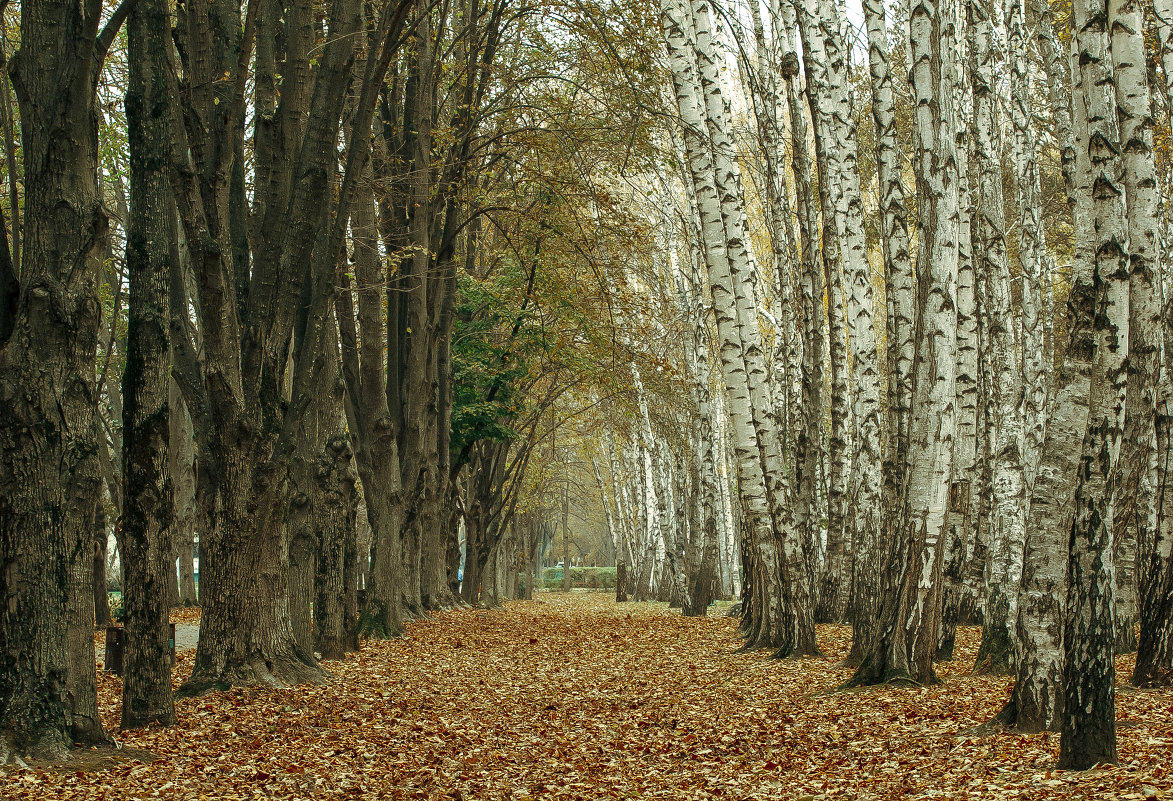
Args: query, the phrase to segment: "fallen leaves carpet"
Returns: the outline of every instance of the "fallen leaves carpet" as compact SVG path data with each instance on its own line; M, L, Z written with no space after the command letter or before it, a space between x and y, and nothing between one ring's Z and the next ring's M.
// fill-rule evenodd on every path
M836 666L850 644L848 628L819 627L824 658L776 661L761 653L737 653L736 621L722 616L688 620L658 604L618 604L603 594L550 594L495 610L459 610L410 624L406 637L387 643L366 642L361 653L329 666L335 678L328 684L283 690L241 689L177 702L177 727L116 734L125 746L153 752L154 762L123 761L103 770L16 770L0 775L0 797L29 799L492 799L862 799L929 798L1134 799L1173 797L1167 765L1173 755L1173 692L1122 692L1118 698L1120 766L1081 774L1056 771L1058 736L971 732L996 714L1009 694L1009 679L968 676L980 631L960 630L956 660L938 666L944 685L921 689L876 688L846 693L834 691L851 673ZM99 681L104 724L116 733L120 682L104 672ZM188 674L194 652L180 654L175 682Z

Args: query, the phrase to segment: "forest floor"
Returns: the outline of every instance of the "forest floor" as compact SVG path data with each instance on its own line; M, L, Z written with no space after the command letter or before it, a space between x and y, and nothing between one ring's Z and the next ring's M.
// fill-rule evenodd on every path
M1010 679L968 676L980 631L961 629L955 661L938 666L943 684L929 688L878 688L842 693L835 690L851 673L837 665L849 645L849 628L819 627L823 658L777 661L762 653L739 653L735 621L724 616L688 620L661 604L617 604L606 594L542 594L535 601L510 603L502 610L460 610L410 624L406 636L388 643L365 642L361 653L328 665L334 678L323 686L235 690L177 702L177 727L116 734L128 753L156 755L154 761L120 760L100 770L34 769L0 773L1 799L459 799L769 799L1024 798L1173 799L1173 692L1122 690L1118 696L1120 766L1083 773L1055 771L1058 736L974 732L1000 709L1009 693ZM101 671L99 689L104 724L117 733L120 681ZM175 684L190 672L194 650L178 656ZM1131 657L1120 658L1118 674L1128 676Z

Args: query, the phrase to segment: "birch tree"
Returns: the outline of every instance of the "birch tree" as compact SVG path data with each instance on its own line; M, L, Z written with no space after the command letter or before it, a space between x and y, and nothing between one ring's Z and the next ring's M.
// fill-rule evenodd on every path
M1153 151L1153 120L1147 74L1140 3L1114 0L1108 4L1111 38L1110 47L1116 84L1116 98L1129 249L1129 314L1128 379L1125 426L1121 447L1120 472L1116 479L1118 497L1114 527L1114 559L1117 576L1115 606L1118 651L1130 652L1136 649L1137 597L1137 545L1154 541L1158 517L1158 480L1155 440L1156 391L1162 358L1162 321L1159 267L1157 187Z
M1117 82L1117 99L1128 218L1130 282L1129 414L1137 418L1135 424L1126 424L1125 437L1136 436L1133 452L1145 453L1142 437L1148 438L1149 414L1154 421L1152 461L1133 468L1144 470L1139 477L1137 515L1140 638L1132 682L1138 686L1166 685L1173 677L1173 644L1170 637L1173 613L1170 561L1170 510L1157 507L1158 501L1169 497L1167 490L1156 495L1156 464L1167 464L1169 444L1169 324L1162 319L1159 300L1160 252L1157 226L1159 215L1153 148L1153 117L1146 72L1141 9L1139 3L1115 1L1109 4L1112 55ZM1173 3L1158 0L1155 7L1162 62L1169 90L1173 90ZM1120 634L1131 634L1131 619L1117 621Z
M908 418L911 400L911 367L913 362L914 278L909 246L908 223L903 181L903 157L898 144L893 83L889 65L887 21L882 0L863 0L863 12L867 30L872 108L879 189L879 206L887 307L887 402L883 484L884 524L875 552L870 557L863 542L857 545L854 601L855 607L852 654L857 661L862 655L865 630L875 621L879 599L879 564L887 550L898 508L896 501L900 496L897 466L904 463L908 446Z
M884 578L883 605L876 638L849 685L872 684L898 678L924 684L935 680L931 662L936 652L939 621L941 539L948 499L956 416L956 290L958 259L959 207L954 101L956 65L955 8L916 1L911 8L909 35L912 83L916 105L917 176L921 194L919 224L922 258L918 260L918 313L913 408L901 515Z
M687 9L665 2L661 7L679 109L682 119L692 187L700 215L706 261L719 334L723 375L729 396L730 424L734 432L740 490L747 517L747 544L752 555L753 572L746 624L750 647L773 647L784 653L810 653L816 649L804 565L792 536L778 532L777 504L785 498L777 435L766 411L769 402L768 377L757 319L754 264L748 250L740 188L712 44L707 4L699 1Z
M1068 340L1053 391L1053 399L1029 501L1019 605L1015 661L1016 678L1012 697L997 719L1022 731L1060 730L1064 706L1064 609L1067 590L1067 563L1082 442L1088 429L1092 364L1098 347L1093 325L1097 301L1092 247L1091 170L1087 150L1076 150L1073 137L1064 149L1065 172L1069 179L1068 190L1072 203L1075 244L1067 318ZM1068 107L1054 99L1070 96L1069 67L1062 59L1046 61L1055 117L1060 121L1060 141L1071 129ZM1040 41L1046 54L1059 46L1051 33L1049 8L1036 8ZM1082 117L1083 103L1072 107Z
M1108 7L1102 0L1075 0L1073 16L1073 114L1077 156L1088 175L1079 182L1091 186L1092 238L1087 245L1092 256L1096 314L1091 325L1095 348L1092 364L1088 422L1079 463L1074 515L1069 543L1066 607L1064 617L1064 692L1059 767L1078 769L1116 761L1115 714L1113 512L1112 471L1116 468L1123 426L1127 377L1129 241L1116 102L1116 81L1110 49Z
M989 387L994 396L987 407L995 440L991 445L993 506L991 510L982 641L976 660L978 671L1002 675L1011 673L1017 614L1017 588L1021 577L1025 506L1023 468L1019 442L1022 430L1019 409L1022 403L1022 377L1017 364L1017 346L1009 294L1009 269L1005 238L1006 227L1002 188L1002 147L996 101L994 61L997 46L995 42L994 3L978 1L969 3L970 69L974 105L975 160L978 166L977 209L977 248L988 289L990 339L994 368Z
M847 327L843 271L846 242L840 231L847 209L845 204L837 204L836 199L842 196L843 166L838 147L848 145L836 138L839 95L844 94L842 64L835 69L824 38L827 31L834 31L838 23L832 20L823 31L819 14L818 0L800 0L796 4L798 29L802 35L807 101L811 115L822 229L820 254L827 295L828 349L830 372L830 426L825 458L828 469L827 496L827 560L819 585L819 619L829 620L845 611L846 597L849 506L849 485L852 467L851 392L848 372ZM846 118L850 120L849 104Z
M848 50L843 39L838 9L833 0L817 0L818 26L811 39L821 39L826 66L825 80L830 109L827 130L830 140L825 148L837 161L834 178L828 183L836 234L842 243L842 261L848 289L846 296L847 328L852 359L852 431L851 470L848 495L850 510L848 530L852 554L863 558L862 570L853 570L845 554L839 565L828 565L828 573L839 570L841 586L835 591L830 591L824 605L830 619L841 620L846 613L848 576L875 575L874 556L882 545L881 486L882 458L879 383L871 277L864 226L857 137L848 77Z

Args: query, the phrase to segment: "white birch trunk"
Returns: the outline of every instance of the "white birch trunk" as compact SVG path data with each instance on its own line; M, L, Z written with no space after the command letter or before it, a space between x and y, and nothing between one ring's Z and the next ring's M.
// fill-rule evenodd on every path
M937 650L938 659L952 659L957 621L961 608L976 605L980 599L973 597L974 586L967 582L965 557L976 538L976 495L979 485L978 455L979 391L979 351L977 289L974 259L974 197L968 168L971 150L969 132L975 123L965 116L968 66L959 59L956 65L956 84L960 96L954 105L959 198L957 312L957 428L954 443L949 507L945 527L941 624ZM959 20L954 39L959 55L968 39L968 25Z
M874 684L900 678L923 684L935 681L931 663L936 651L939 622L941 539L947 505L956 419L956 289L958 262L959 207L954 102L956 61L954 8L947 4L940 7L918 0L911 7L910 32L911 77L916 107L917 175L924 188L919 224L924 259L918 272L920 303L910 441L906 493L889 571L884 571L885 601L878 637L850 684Z
M836 65L826 46L825 37L827 30L821 28L819 0L796 0L797 26L802 38L807 84L807 98L812 118L822 217L822 267L826 284L831 382L829 439L826 453L829 468L826 549L827 560L821 572L818 593L817 618L823 622L839 622L846 606L844 568L848 549L849 487L852 465L851 403L848 372L847 327L843 273L845 244L836 198L842 195L843 161L836 135L836 113L842 113L836 97L842 90L842 61Z
M1016 192L1019 258L1022 279L1021 323L1024 439L1022 458L1029 495L1044 436L1045 412L1048 392L1043 297L1044 285L1054 268L1048 251L1042 215L1040 174L1033 127L1032 90L1027 55L1028 42L1025 15L1025 0L1007 0L1005 10L1008 33L1006 49L1010 74L1009 114L1013 127L1011 150Z
M830 620L840 621L847 612L851 554L862 557L866 570L854 572L857 577L877 575L871 560L882 544L881 491L882 467L879 381L870 264L867 257L858 157L858 143L849 88L848 50L842 37L838 10L834 0L818 0L818 32L812 32L812 39L821 39L826 68L825 81L831 114L827 120L827 151L835 162L835 179L828 186L848 289L846 298L847 324L852 360L852 416L855 428L852 438L851 471L848 491L850 554L833 550L828 531L828 573L839 577L822 601Z
M738 321L721 209L714 178L713 154L706 140L707 122L701 98L690 9L686 11L673 0L663 0L661 11L679 111L683 125L687 164L691 180L686 182L696 206L717 326L720 358L726 394L729 427L732 432L740 498L746 519L750 548L756 550L759 543L772 544L775 537L768 503L757 432L754 426L740 328ZM780 613L780 597L773 610L758 610L759 614Z
M1161 362L1162 325L1158 267L1158 206L1153 148L1153 117L1147 80L1142 11L1138 0L1110 0L1108 6L1112 58L1116 79L1116 95L1129 247L1129 305L1128 382L1125 428L1116 487L1116 518L1114 522L1114 557L1116 572L1117 653L1136 650L1137 598L1137 542L1152 542L1157 527L1157 459L1155 441L1156 390Z
M713 406L711 400L707 336L708 306L700 289L699 270L695 255L686 262L691 267L687 271L682 267L675 248L670 244L668 252L670 270L675 287L679 313L688 326L690 335L685 339L685 363L689 378L689 390L693 408L693 459L695 486L694 524L689 544L688 597L683 612L690 616L705 616L709 603L717 596L719 579L718 554L718 537L716 511L718 478L713 457Z
M1112 58L1109 48L1108 15L1105 0L1074 0L1072 42L1075 49L1073 91L1077 159L1087 166L1094 225L1089 245L1094 261L1095 316L1091 326L1094 339L1088 419L1079 466L1067 571L1068 587L1064 620L1064 710L1062 716L1059 767L1082 770L1098 763L1116 763L1114 656L1113 472L1117 464L1124 420L1127 376L1129 242Z
M1159 56L1165 80L1165 88L1167 108L1173 109L1173 0L1154 0L1154 14L1160 47Z
M795 502L793 512L794 526L802 542L809 571L816 576L816 559L823 537L819 499L824 495L820 465L825 450L826 400L824 393L826 317L823 304L824 278L818 245L820 225L812 184L814 168L810 161L808 145L809 131L805 114L810 104L803 102L798 85L799 62L794 43L795 15L791 0L774 0L771 6L776 25L776 42L780 50L778 65L786 87L792 173L794 179L801 247L800 278L803 346L801 372L801 423L794 433Z
M1075 241L1068 320L1069 338L1061 368L1055 382L1054 395L1028 507L1027 534L1020 591L1016 651L1016 679L1011 700L998 716L998 720L1025 732L1060 729L1063 706L1063 604L1066 596L1068 544L1074 512L1073 504L1081 446L1088 427L1088 407L1095 342L1092 322L1095 313L1096 291L1093 285L1093 255L1089 246L1092 234L1090 167L1086 150L1078 154L1072 143L1067 171L1074 215ZM1060 80L1068 75L1067 66L1051 58L1047 63L1053 98L1066 93ZM1049 8L1038 9L1040 43L1049 46L1045 33L1051 30ZM1082 117L1083 103L1074 108ZM1063 112L1055 103L1057 119Z
M1025 514L1023 456L1020 450L1021 432L1022 376L1017 365L1017 345L1012 326L1013 314L1009 304L1009 270L1005 236L1006 226L1002 187L1002 149L995 82L996 22L992 18L998 9L991 0L970 0L970 74L975 112L975 160L978 166L977 248L989 290L988 300L993 373L990 388L993 398L988 408L994 440L992 444L992 493L982 637L974 671L1002 676L1012 674L1017 611L1017 591L1021 577Z
M757 320L754 264L748 250L740 186L711 37L707 3L699 1L690 6L691 17L681 8L665 2L662 12L686 142L693 187L701 215L707 265L721 344L722 362L737 453L739 485L747 517L749 547L754 568L747 614L749 647L773 647L785 653L814 652L813 624L805 597L805 576L779 507L786 500L785 477L780 460L778 437L769 413L769 381ZM707 130L709 143L697 135Z

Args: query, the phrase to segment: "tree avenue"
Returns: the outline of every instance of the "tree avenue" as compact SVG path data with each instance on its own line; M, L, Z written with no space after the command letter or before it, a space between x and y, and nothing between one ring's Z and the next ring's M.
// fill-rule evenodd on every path
M983 627L972 671L1014 681L994 726L1059 733L1059 767L1081 770L1116 761L1116 655L1137 652L1129 683L1147 689L1173 685L1173 520L1167 498L1173 320L1164 307L1173 238L1173 5L1132 0L864 0L859 16L831 0L375 0L85 0L0 3L0 179L0 728L0 762L69 760L74 746L108 746L98 713L93 631L114 616L124 625L122 728L176 724L175 698L246 686L281 688L329 680L330 663L437 612L595 586L702 618L716 599L733 602L745 650L784 660L820 655L828 623L851 626L848 686L936 684L963 626ZM182 603L201 607L194 666L173 695L169 611Z

